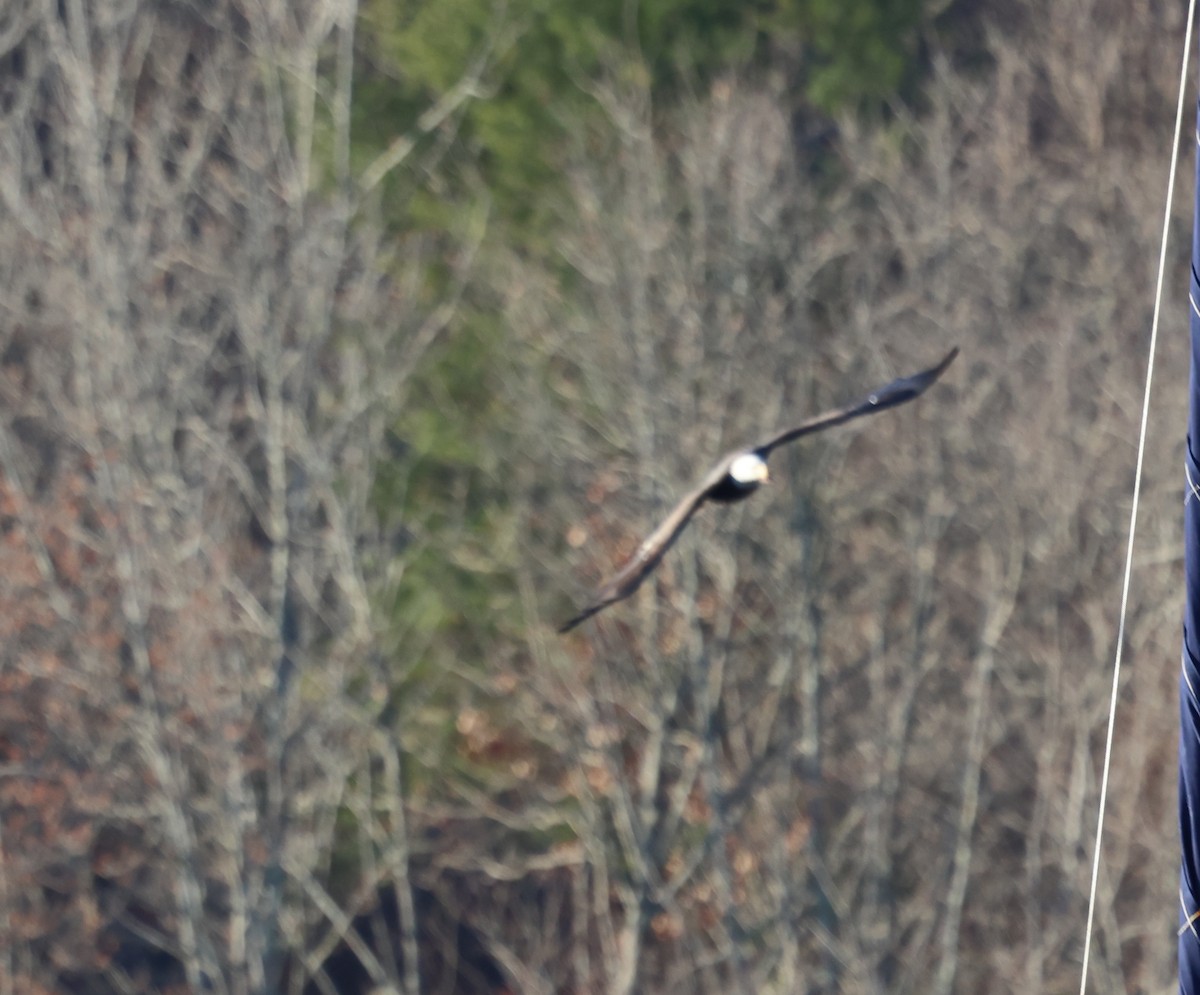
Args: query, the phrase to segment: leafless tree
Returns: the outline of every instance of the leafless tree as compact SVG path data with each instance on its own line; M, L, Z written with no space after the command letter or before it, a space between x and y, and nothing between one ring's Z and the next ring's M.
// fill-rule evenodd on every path
M416 992L420 986L410 849L399 747L376 721L390 686L392 651L373 619L372 589L388 565L367 506L388 418L395 414L417 361L454 315L454 294L482 229L401 249L384 238L374 198L381 183L413 154L416 133L437 128L474 95L488 56L360 176L351 171L349 126L357 9L353 2L182 3L13 0L0 11L0 480L8 561L3 582L4 769L0 787L0 991L333 991L328 959L344 950L376 990ZM439 251L454 277L445 303L418 304L420 253Z
M1179 11L1097 3L1059 12L1028 5L986 39L992 68L980 76L937 63L926 109L877 127L841 122L841 175L808 174L777 91L724 80L680 112L656 111L638 88L614 82L594 89L612 124L608 148L590 145L574 174L578 219L560 252L574 274L571 297L517 261L507 279L513 327L529 329L512 374L532 443L512 475L528 502L523 589L531 633L501 700L513 727L495 736L542 753L540 779L501 778L505 803L477 820L490 854L508 840L509 860L464 859L449 892L490 895L471 919L530 991L1072 991L1078 975L1136 428L1175 83L1161 40L1181 33ZM1166 991L1171 981L1177 859L1172 833L1177 564L1177 432L1162 418L1152 428L1139 563L1128 646L1137 678L1127 677L1109 813L1093 984L1103 990ZM962 363L918 405L788 451L769 488L738 509L706 509L642 591L562 642L548 631L571 612L560 564L576 563L579 594L629 555L658 513L723 450L938 356L952 342L963 346ZM556 897L557 918L515 918L530 898L514 881ZM1160 364L1180 366L1186 347L1182 335L1161 345ZM1184 384L1171 382L1162 391L1178 417ZM1134 91L1120 86L1131 65L1144 70ZM1182 249L1174 258L1174 286L1185 285Z
M488 52L375 162L351 169L349 116L355 5L17 1L0 10L0 533L7 554L0 598L0 992L436 990L846 992L1074 991L1086 893L1174 71L1161 46L1183 27L1176 5L1019 3L985 38L986 67L961 70L937 60L925 107L874 125L840 121L835 164L798 145L782 84L723 79L675 109L655 108L633 73L586 83L607 123L583 136L568 176L577 208L550 264L498 248L488 256L489 291L508 322L512 447L496 457L523 529L492 538L441 536L449 555L511 572L523 622L468 648L448 706L406 665L421 655L376 612L404 568L367 510L385 433L419 359L449 322L484 221L447 238L388 242L374 216L378 190L480 87ZM1150 448L1092 981L1101 990L1165 992L1171 980L1177 863L1172 824L1180 384L1167 376ZM583 591L632 551L657 513L728 447L937 357L953 342L964 352L944 384L911 407L777 454L772 486L742 507L705 509L644 589L564 641L551 633ZM437 252L455 277L446 300L420 306L420 258ZM1163 341L1160 364L1182 367L1183 335ZM413 768L433 772L418 792L405 782Z

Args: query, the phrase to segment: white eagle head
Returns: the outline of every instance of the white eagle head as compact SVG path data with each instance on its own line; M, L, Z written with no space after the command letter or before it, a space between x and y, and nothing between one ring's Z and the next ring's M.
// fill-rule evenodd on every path
M769 481L769 472L767 464L760 456L753 452L747 452L739 455L732 460L729 467L729 476L739 485L752 488Z

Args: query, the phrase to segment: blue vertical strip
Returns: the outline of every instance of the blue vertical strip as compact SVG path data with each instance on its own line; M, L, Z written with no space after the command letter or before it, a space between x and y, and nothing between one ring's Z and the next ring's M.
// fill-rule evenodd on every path
M1181 854L1180 891L1181 914L1178 953L1180 994L1200 995L1200 696L1200 519L1200 377L1200 249L1200 151L1193 143L1193 155L1196 161L1196 180L1193 211L1192 263L1189 285L1189 306L1191 349L1189 417L1185 464L1184 545L1186 584L1180 703L1179 781L1179 815ZM1197 135L1200 135L1200 105L1197 109Z

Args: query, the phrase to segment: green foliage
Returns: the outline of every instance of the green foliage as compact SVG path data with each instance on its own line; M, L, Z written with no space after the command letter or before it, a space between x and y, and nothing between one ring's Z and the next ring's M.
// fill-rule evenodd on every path
M502 219L512 222L503 237L535 245L546 236L569 196L562 178L566 150L599 121L600 111L586 90L601 75L644 80L659 103L668 103L681 84L692 88L724 73L767 65L786 69L800 82L797 97L829 112L888 101L918 76L919 33L929 0L641 0L596 0L586 6L559 0L373 0L365 5L360 35L369 55L356 83L355 138L360 145L378 153L389 137L411 125L429 104L447 92L481 59L489 60L486 95L465 104L450 167L461 189L438 189L436 197L453 202L472 184L485 185Z
M918 29L924 15L924 0L861 0L851 3L840 0L792 0L781 5L771 23L782 35L795 37L808 56L806 92L811 102L830 113L846 106L854 107L899 96L918 69Z
M456 666L486 663L486 644L495 627L504 625L514 606L511 578L513 535L502 454L512 447L506 436L512 417L494 383L496 365L505 348L502 326L481 308L467 312L452 336L415 377L405 409L396 413L392 435L403 444L395 460L382 466L375 487L375 511L384 530L401 529L411 536L401 552L404 568L398 584L385 595L384 611L408 648L422 646L433 656ZM426 664L410 655L404 665L409 668ZM455 632L453 641L439 637Z

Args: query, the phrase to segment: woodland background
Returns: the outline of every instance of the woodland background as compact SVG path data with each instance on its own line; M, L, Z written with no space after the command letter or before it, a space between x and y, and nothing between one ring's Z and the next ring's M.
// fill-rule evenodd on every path
M1185 5L1179 1L641 0L418 0L5 0L0 13L0 995L51 993L1076 992L1107 703ZM1191 144L1185 140L1146 467L1090 991L1173 991L1178 854L1173 830ZM920 402L778 453L773 486L742 507L703 511L645 589L564 639L553 630L719 452L935 360L955 343L963 355Z

